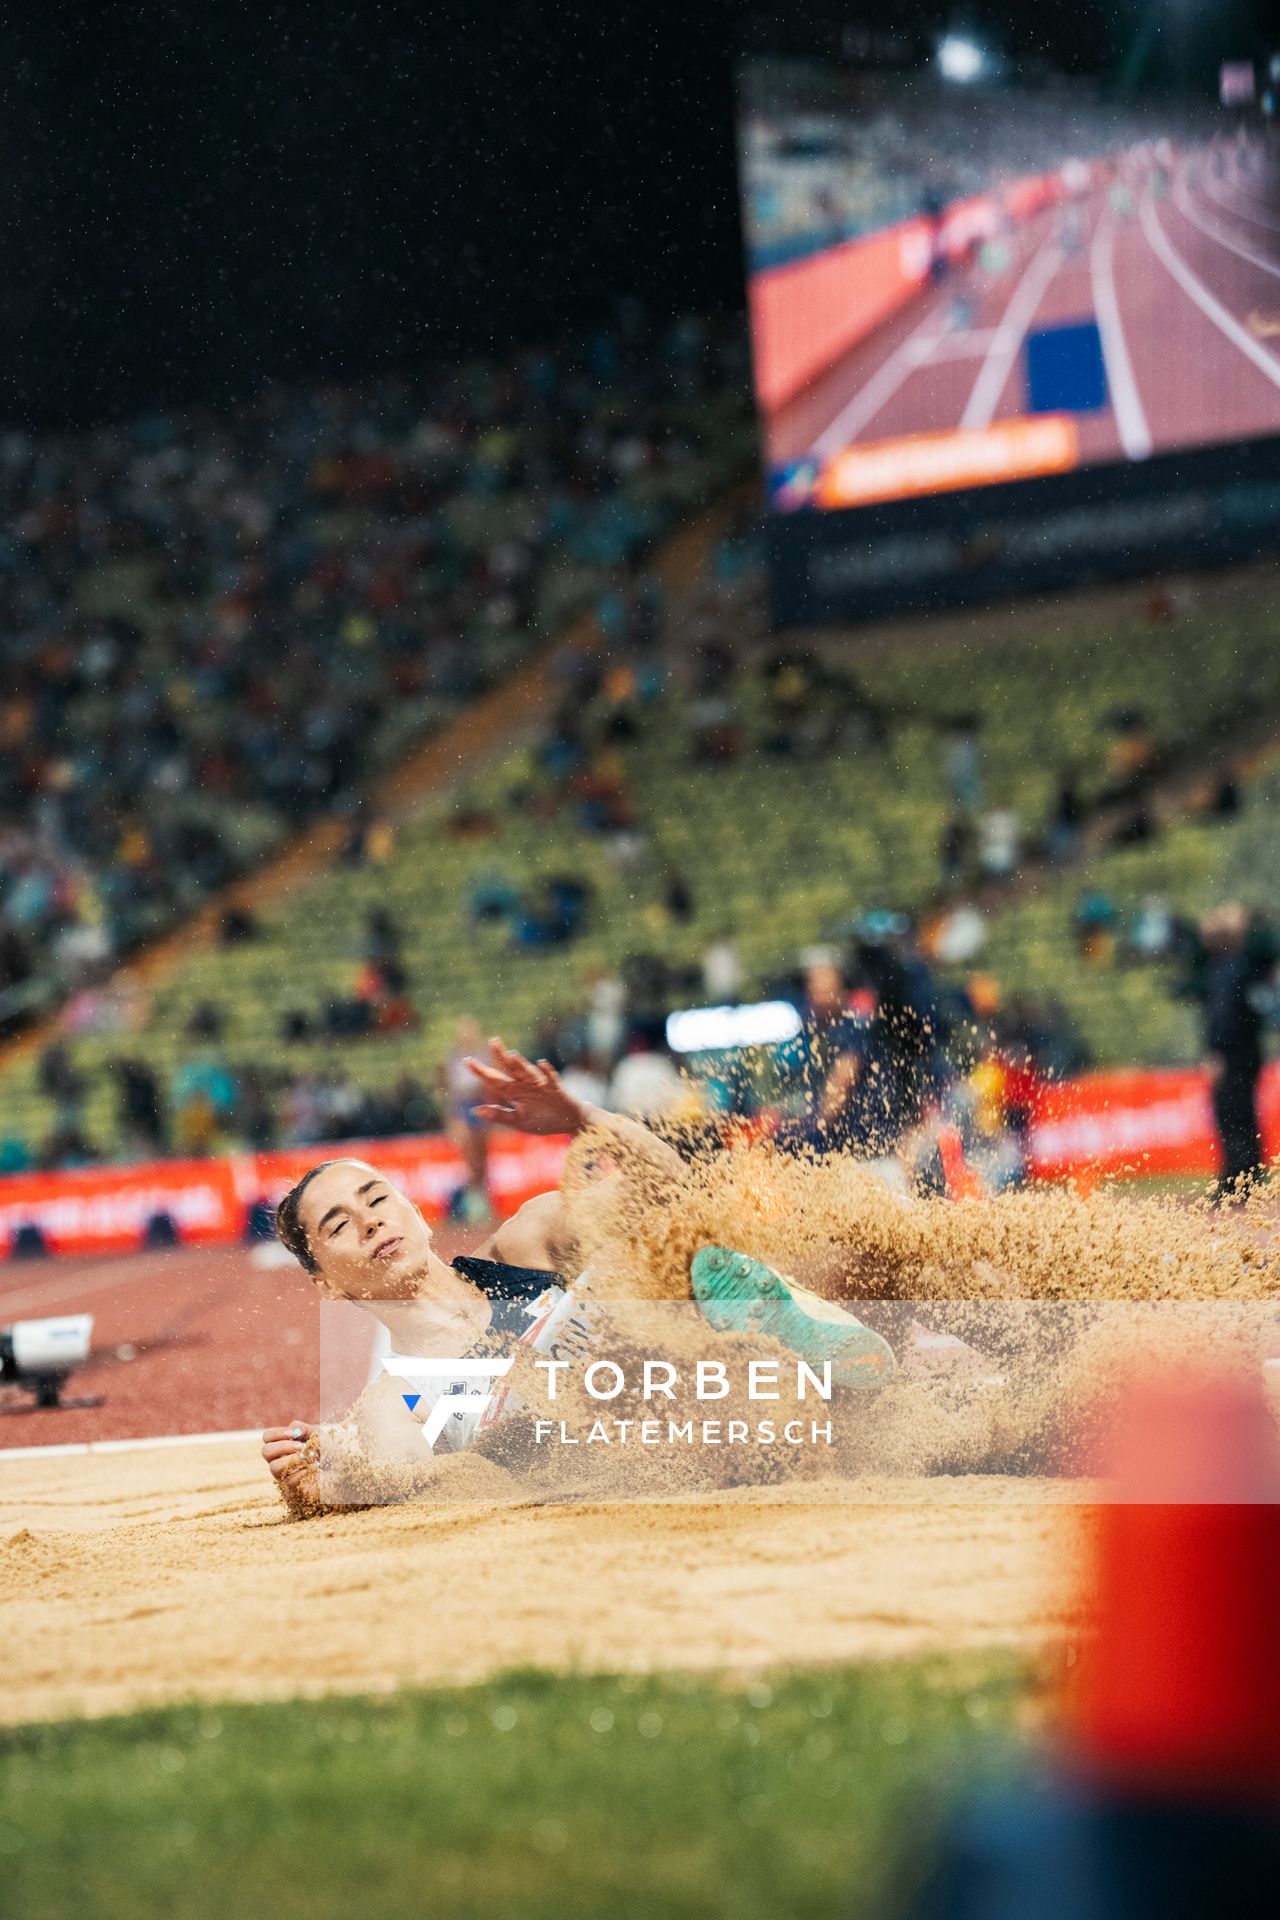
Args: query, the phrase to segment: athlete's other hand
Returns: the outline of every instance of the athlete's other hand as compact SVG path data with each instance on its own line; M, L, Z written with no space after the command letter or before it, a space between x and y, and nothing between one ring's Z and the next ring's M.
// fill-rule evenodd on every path
M487 1102L476 1109L479 1117L532 1134L578 1133L588 1121L584 1109L563 1088L554 1068L545 1059L535 1064L505 1046L495 1037L489 1041L490 1065L469 1056L465 1063L486 1088Z
M318 1428L306 1422L296 1421L287 1426L268 1428L262 1435L262 1454L280 1491L290 1506L304 1511L319 1503L320 1491L318 1456L311 1437L320 1433Z

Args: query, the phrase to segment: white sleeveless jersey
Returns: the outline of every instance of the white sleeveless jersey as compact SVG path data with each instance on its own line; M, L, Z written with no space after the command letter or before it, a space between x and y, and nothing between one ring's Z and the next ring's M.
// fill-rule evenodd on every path
M506 1383L502 1357L492 1356L492 1369L485 1368L483 1357L461 1356L458 1361L437 1360L425 1363L410 1355L392 1353L381 1357L382 1371L395 1378L413 1418L438 1429L427 1450L434 1452L460 1451L520 1406ZM522 1303L503 1302L508 1327L518 1317L529 1323L518 1332L518 1342L549 1358L564 1359L581 1350L589 1337L588 1317L583 1302L557 1285L550 1285L535 1298ZM431 1417L445 1398L457 1403L443 1416L443 1424ZM430 1376L420 1372L424 1363L433 1367ZM456 1365L457 1373L444 1370Z

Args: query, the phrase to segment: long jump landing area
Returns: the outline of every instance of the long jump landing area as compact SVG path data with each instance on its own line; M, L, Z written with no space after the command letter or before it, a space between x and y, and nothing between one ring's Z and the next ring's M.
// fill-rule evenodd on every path
M0 1274L0 1320L90 1309L96 1315L93 1362L70 1381L70 1392L105 1396L102 1406L0 1417L0 1629L7 1654L0 1717L9 1722L112 1711L186 1697L256 1698L471 1680L520 1665L607 1670L777 1666L998 1645L1034 1646L1067 1629L1061 1570L1078 1530L1077 1509L1047 1503L1032 1484L992 1477L913 1483L908 1505L869 1504L853 1481L736 1490L687 1501L534 1504L486 1460L452 1461L436 1502L290 1521L259 1458L256 1428L320 1412L317 1305L296 1269L258 1264L246 1249L173 1249L113 1259L10 1266ZM439 1235L446 1258L477 1236Z
M860 1505L856 1483L730 1491L710 1500L542 1505L485 1498L493 1467L477 1457L474 1476L451 1475L451 1500L294 1522L285 1517L250 1439L83 1454L12 1455L0 1460L0 1624L7 1655L0 1715L7 1722L100 1713L184 1698L255 1698L468 1681L518 1666L605 1671L772 1667L1008 1645L1032 1650L1071 1628L1060 1575L1078 1537L1079 1509L1044 1504L1026 1482L989 1478L916 1485L910 1506Z

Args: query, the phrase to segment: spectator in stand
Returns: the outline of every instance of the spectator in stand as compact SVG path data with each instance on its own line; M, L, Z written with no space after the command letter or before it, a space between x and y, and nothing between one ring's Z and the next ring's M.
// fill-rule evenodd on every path
M695 904L690 884L681 870L673 865L665 873L662 886L662 904L671 920L681 925L688 924L694 916Z
M964 713L953 717L946 722L943 732L941 757L943 777L952 807L963 815L976 816L982 808L982 789L980 759L980 719L976 714Z
M583 1048L572 1054L560 1074L561 1085L571 1098L581 1104L607 1109L609 1105L609 1081L600 1071L598 1063L589 1049Z
M684 710L692 762L696 765L710 765L735 758L741 749L743 738L739 703L735 685L739 665L733 649L719 636L708 636L695 643L689 668L689 694Z
M224 1010L214 1002L203 1002L193 1009L186 1027L186 1037L190 1040L216 1042L222 1038L225 1022Z
M508 920L518 912L521 904L519 891L503 872L496 869L481 869L474 874L469 883L466 908L468 920L473 924L481 924L492 921Z
M236 1079L230 1068L213 1053L207 1052L192 1056L175 1071L170 1091L174 1142L179 1153L200 1155L212 1152L234 1113L237 1097Z
M1101 798L1109 804L1131 796L1151 768L1155 758L1155 748L1147 717L1141 709L1121 708L1109 714L1102 724L1110 736L1107 753L1108 786Z
M403 935L390 910L384 905L370 907L367 915L363 951L363 958L374 967L399 966L402 962Z
M957 812L947 821L939 845L939 860L941 884L945 891L950 892L967 884L973 874L976 852L976 838L972 822L966 814Z
M244 906L232 905L225 910L220 921L218 937L221 945L231 947L259 940L262 936L262 930L252 910Z
M945 966L962 967L970 965L982 950L987 938L987 923L984 913L971 901L962 899L947 907L933 918L928 927L927 957Z
M1170 901L1161 894L1149 894L1144 899L1131 927L1129 938L1130 957L1138 961L1149 962L1164 959L1174 951L1177 934L1177 921Z
M394 850L395 838L394 830L387 820L376 818L368 822L359 821L354 825L342 853L342 859L347 864L358 866L362 865L385 866L389 861Z
M268 1151L277 1145L277 1124L274 1106L265 1075L255 1066L250 1065L240 1068L234 1119L235 1132L246 1147L254 1151Z
M517 950L565 945L575 939L582 927L592 892L590 883L574 874L558 874L545 877L537 895L516 920L513 930L513 943Z
M1094 891L1081 896L1076 913L1077 952L1081 960L1090 965L1108 964L1113 957L1119 916L1115 903L1107 895Z
M80 1137L84 1122L84 1110L88 1092L88 1082L84 1073L76 1066L66 1045L56 1041L44 1049L38 1062L36 1078L38 1088L54 1107L54 1138L71 1141Z
M67 1003L60 1018L60 1030L69 1036L90 1033L112 1033L140 1030L145 1024L150 1011L150 999L145 989L136 981L131 981L121 975L112 976L104 970L100 977L91 977Z
M1263 1167L1262 1145L1257 1108L1257 1092L1263 1057L1259 988L1266 970L1261 956L1248 948L1249 919L1243 908L1232 903L1206 916L1202 924L1202 938L1207 958L1204 979L1204 1040L1221 1154L1221 1169L1215 1193L1219 1201L1243 1198Z
M584 1025L587 1049L596 1060L613 1063L620 1053L625 1039L628 996L626 987L622 981L595 967L586 972L587 1005Z
M393 1033L410 1031L418 1025L418 1017L409 995L407 974L397 960L387 959L380 962L369 961L360 969L355 990L355 1003L364 1010L356 1031L364 1033Z
M1010 808L994 808L984 814L979 823L979 862L983 875L990 879L1006 879L1014 873L1018 865L1020 846L1020 825L1017 813Z
M1073 857L1079 846L1085 814L1085 807L1078 788L1078 776L1074 769L1066 769L1061 777L1046 834L1046 845L1050 857L1055 860L1066 860Z
M478 1108L484 1104L484 1094L466 1062L485 1053L484 1035L476 1019L466 1017L457 1023L454 1047L441 1072L441 1086L446 1108L446 1131L462 1158L465 1180L450 1202L450 1215L471 1224L483 1224L493 1216L488 1187L489 1125L479 1117Z
M615 1068L609 1085L607 1106L611 1111L649 1121L671 1116L687 1099L686 1089L665 1040L663 1020L647 1019L635 1022L628 1037L622 1058Z
M41 1171L66 1171L92 1165L101 1158L99 1151L89 1140L79 1125L56 1127L40 1151L38 1163Z
M0 920L0 1036L19 1025L31 1000L32 991L39 992L39 984L35 977L31 956L26 942L18 930Z
M709 1005L727 1005L737 1003L743 991L744 972L737 948L727 927L710 943L704 952L701 965L703 994Z
M786 646L766 659L764 670L767 720L764 744L766 751L786 756L795 755L800 749L802 733L814 703L820 670L816 657L811 648Z
M146 1159L164 1154L167 1148L167 1128L163 1095L156 1075L144 1061L134 1058L125 1058L116 1062L115 1068L119 1089L119 1125L122 1142L131 1155Z

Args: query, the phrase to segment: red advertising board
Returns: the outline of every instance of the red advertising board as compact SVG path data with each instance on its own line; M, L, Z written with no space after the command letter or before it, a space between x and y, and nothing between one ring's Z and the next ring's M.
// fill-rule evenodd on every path
M161 1161L121 1167L96 1167L58 1173L13 1175L0 1179L0 1252L8 1252L20 1227L38 1226L48 1248L61 1254L136 1250L152 1217L162 1212L170 1215L183 1240L194 1245L234 1240L243 1231L246 1215L238 1196L233 1163L227 1159Z
M760 404L767 411L775 409L899 309L928 278L932 248L930 222L917 218L828 250L815 257L757 273L750 282L750 303L755 381Z
M1219 1154L1213 1119L1210 1084L1205 1074L1195 1069L1147 1070L1137 1069L1084 1075L1040 1090L1031 1127L1031 1170L1037 1177L1053 1179L1084 1172L1100 1175L1189 1175L1209 1177L1219 1170ZM1265 1157L1280 1155L1280 1061L1265 1069L1258 1099Z
M366 1158L395 1179L433 1222L443 1218L451 1195L464 1181L463 1163L450 1142L437 1134L199 1160L175 1160L0 1178L0 1257L9 1252L19 1228L35 1225L53 1252L85 1255L136 1249L155 1215L169 1214L183 1242L194 1245L233 1241L244 1235L251 1207L261 1199L273 1203L320 1157ZM1209 1084L1199 1070L1134 1070L1085 1075L1040 1089L1030 1128L1031 1173L1040 1178L1185 1174L1209 1178L1219 1166ZM505 1218L532 1196L556 1187L568 1146L567 1139L496 1132L491 1140L488 1181L496 1209ZM1258 1100L1266 1156L1280 1156L1280 1061L1265 1070Z
M430 1135L201 1160L172 1160L44 1174L24 1174L0 1178L0 1255L8 1252L20 1227L35 1225L53 1252L83 1254L135 1250L154 1215L168 1213L186 1244L207 1244L237 1240L245 1233L250 1208L261 1199L275 1203L301 1175L321 1158L367 1158L395 1179L433 1222L443 1217L451 1194L465 1181L461 1158L444 1136ZM496 1133L490 1143L490 1192L499 1213L508 1216L528 1199L557 1185L568 1139Z

